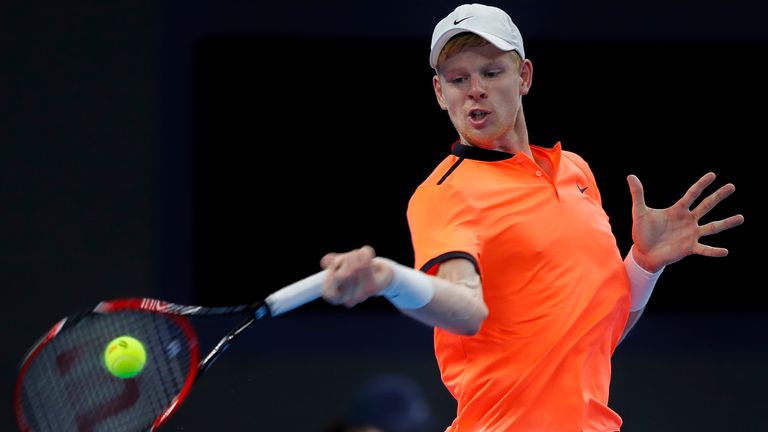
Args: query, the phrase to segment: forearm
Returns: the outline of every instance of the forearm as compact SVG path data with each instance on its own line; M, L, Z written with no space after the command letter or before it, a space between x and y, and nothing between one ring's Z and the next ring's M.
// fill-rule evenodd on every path
M480 278L470 261L463 259L454 259L441 264L437 276L431 276L389 260L381 259L381 263L387 263L387 267L394 272L389 286L380 292L405 314L430 326L439 327L457 334L470 335L477 333L488 314L488 310L483 300Z
M430 277L435 291L430 302L423 307L416 309L400 309L403 313L430 326L439 327L451 332L464 335L473 335L477 333L488 314L488 310L478 291L459 283L455 283L438 277Z
M649 271L640 264L641 260L638 260L634 254L634 247L632 247L624 261L625 267L630 283L631 302L629 315L621 340L623 340L640 318L649 300L658 279L664 268L663 266L653 272Z

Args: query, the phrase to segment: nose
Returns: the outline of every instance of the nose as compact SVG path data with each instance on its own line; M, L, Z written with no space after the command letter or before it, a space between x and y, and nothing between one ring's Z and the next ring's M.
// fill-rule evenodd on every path
M469 97L474 100L484 99L487 98L487 94L483 85L482 81L479 77L473 76L470 81L471 82L471 86L469 94Z

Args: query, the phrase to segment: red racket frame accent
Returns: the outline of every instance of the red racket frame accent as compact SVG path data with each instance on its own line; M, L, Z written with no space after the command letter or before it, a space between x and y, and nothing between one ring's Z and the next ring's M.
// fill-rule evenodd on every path
M40 339L27 355L21 369L14 388L13 402L14 410L19 428L23 432L31 432L32 430L26 421L21 408L21 385L22 379L30 365L33 358L35 358L42 348L59 333L66 322L68 318L64 318L54 325L44 337Z

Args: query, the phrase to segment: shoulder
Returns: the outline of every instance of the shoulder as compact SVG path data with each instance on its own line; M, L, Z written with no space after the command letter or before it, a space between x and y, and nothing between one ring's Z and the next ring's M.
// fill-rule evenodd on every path
M407 216L410 221L422 220L429 224L433 225L439 220L446 221L470 211L472 207L468 198L467 184L463 181L456 182L454 177L456 173L455 165L459 160L454 157L448 157L413 191L407 204Z
M445 181L455 168L456 165L460 162L460 158L452 155L448 155L443 159L417 187L413 193L412 198L419 196L444 193L451 188L450 183Z
M585 159L576 153L575 152L563 150L561 153L563 158L564 158L574 163L586 166L589 166Z
M593 177L593 174L589 164L586 160L576 153L569 151L562 151L561 153L562 157L561 160L567 161L575 165L589 177Z
M434 208L442 208L444 204L452 204L458 199L461 194L452 182L447 182L441 181L445 175L442 169L437 169L418 186L411 195L409 202L409 209L413 208L417 208L425 206ZM439 204L439 207L431 207Z

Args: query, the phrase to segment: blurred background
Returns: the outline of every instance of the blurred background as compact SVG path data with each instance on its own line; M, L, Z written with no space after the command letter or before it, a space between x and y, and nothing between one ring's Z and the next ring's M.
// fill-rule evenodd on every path
M0 318L3 340L0 430L14 430L10 398L19 363L32 343L62 317L113 297L148 296L192 304L248 303L316 271L322 254L370 244L381 254L411 265L413 256L404 213L410 193L446 153L456 136L448 118L434 101L428 57L432 27L460 2L393 2L200 0L6 1L0 2L0 276L5 308ZM525 37L527 55L534 64L533 90L524 102L532 143L550 147L556 142L582 155L593 168L622 253L630 248L631 202L625 175L636 173L644 183L648 206L668 207L708 170L719 175L715 187L733 181L738 191L707 216L707 220L743 213L745 225L707 240L732 251L726 259L692 257L666 268L643 319L615 354L611 404L624 418L626 431L767 431L768 312L758 257L749 256L767 237L758 209L767 96L768 5L759 1L491 1L509 12ZM386 425L391 430L441 431L451 422L456 405L440 382L431 344L431 329L406 318L384 301L371 301L351 310L317 302L251 330L203 378L165 430L325 431L367 415L408 412L383 416L413 419L410 425Z

